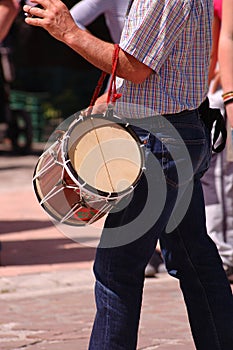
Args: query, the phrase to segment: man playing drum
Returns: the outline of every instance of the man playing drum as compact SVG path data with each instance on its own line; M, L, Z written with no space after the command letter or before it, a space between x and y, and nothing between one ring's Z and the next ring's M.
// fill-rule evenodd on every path
M232 292L215 245L206 232L203 194L200 179L208 166L210 155L210 135L201 118L198 108L206 98L208 90L208 68L211 45L212 0L201 1L197 0L134 0L127 16L120 43L119 59L116 73L119 78L117 92L123 95L115 107L131 105L136 114L132 122L140 137L146 145L148 156L145 174L140 179L130 203L121 210L109 214L106 220L100 244L97 250L94 267L96 282L95 287L97 310L89 346L89 350L132 350L136 348L144 279L144 271L159 238L167 270L170 275L179 279L186 305L195 346L199 350L232 350L233 338L233 303ZM36 0L44 9L24 6L24 10L29 14L25 21L31 25L43 27L54 37L70 47L94 65L103 71L111 74L114 45L102 41L77 27L65 5L59 0Z

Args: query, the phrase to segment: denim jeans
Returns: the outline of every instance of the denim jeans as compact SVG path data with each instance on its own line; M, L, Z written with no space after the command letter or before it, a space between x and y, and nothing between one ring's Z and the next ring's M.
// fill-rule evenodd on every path
M138 122L134 128L145 145L146 161L146 169L135 188L129 202L122 209L116 210L108 215L96 255L94 266L94 273L96 278L95 293L97 310L88 350L136 350L137 338L144 282L144 271L159 239L168 274L179 279L187 310L194 342L198 350L233 350L233 301L231 289L222 266L222 263L215 245L206 232L204 202L200 178L207 168L210 160L210 135L196 111L188 111L182 115L163 118L152 117ZM155 174L153 163L160 165ZM153 191L152 198L147 204L151 189ZM189 151L190 159L187 158L184 148ZM192 174L185 170L190 167L191 162ZM170 133L174 128L179 134ZM168 222L172 223L168 231ZM147 207L146 214L143 208Z

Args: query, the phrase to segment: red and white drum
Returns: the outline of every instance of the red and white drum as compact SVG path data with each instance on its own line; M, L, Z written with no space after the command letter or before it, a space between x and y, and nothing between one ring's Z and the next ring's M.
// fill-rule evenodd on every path
M99 114L86 117L80 116L70 124L66 132L60 133L61 137L56 140L40 157L36 166L33 181L34 189L40 204L47 213L58 222L77 226L90 224L101 218L123 198L133 191L139 180L144 168L144 157L143 146L129 125L112 121Z

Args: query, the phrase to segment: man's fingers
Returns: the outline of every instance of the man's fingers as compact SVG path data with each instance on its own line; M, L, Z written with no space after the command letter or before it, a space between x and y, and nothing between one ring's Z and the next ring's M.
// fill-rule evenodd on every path
M44 16L44 9L42 9L36 6L33 6L25 5L23 8L24 11L28 17L38 17L43 18Z
M37 26L42 27L41 22L42 19L36 17L32 18L34 17L26 17L25 20L26 23L33 26Z

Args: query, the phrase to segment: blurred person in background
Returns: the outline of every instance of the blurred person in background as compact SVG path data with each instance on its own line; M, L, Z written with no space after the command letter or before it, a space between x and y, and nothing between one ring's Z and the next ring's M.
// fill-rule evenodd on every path
M218 249L229 281L233 284L233 159L229 160L227 155L228 153L228 146L220 153L213 153L212 156L210 167L202 179L203 188L205 197L206 209L207 230L210 236L216 244ZM228 0L214 0L213 38L212 52L209 73L209 81L210 85L209 94L210 106L213 108L220 108L223 115L226 115L225 108L227 109L227 118L226 122L230 121L232 128L233 126L233 58L232 48L230 52L230 45L232 45L233 21L233 0ZM231 97L231 103L224 105L223 93L227 93L231 92L231 95L225 95ZM221 65L221 72L219 69L219 62ZM232 142L230 137L227 142Z
M9 58L10 56L9 44L7 41L8 36L13 23L17 16L19 12L21 7L20 5L21 1L15 0L0 0L0 123L6 122L5 109L6 99L5 84L5 80L12 81L13 77L13 72L11 63ZM1 245L0 248L1 251Z
M231 132L233 127L233 95L232 97L233 91L233 0L223 0L223 7L222 18L223 20L220 34L219 45L219 59L220 67L221 81L223 89L223 98L227 116L231 127Z
M20 1L14 0L0 0L0 43L5 38L9 31L13 22L15 19L19 11L20 5Z
M19 2L16 0L0 0L0 45L7 35L11 27L11 26L17 15L20 7ZM2 109L4 90L1 81L1 75L0 78L0 122L2 118L3 109ZM0 254L1 252L1 241L0 243ZM0 256L0 266L1 264L1 254Z
M124 24L124 20L128 5L129 1L127 0L119 0L115 1L105 0L83 0L74 5L70 10L70 12L77 25L82 29L85 29L85 27L92 23L95 19L101 15L104 15L106 24L112 39L113 43L119 43L121 34Z
M12 56L13 49L12 40L13 35L11 30L16 19L21 10L24 4L32 5L31 1L13 0L0 0L0 122L9 122L9 116L7 111L5 107L8 103L8 97L9 93L10 85L13 81L15 77L15 73L13 61Z
M3 41L8 34L11 27L21 8L24 4L30 5L34 5L29 0L24 1L20 0L0 0L0 42Z

